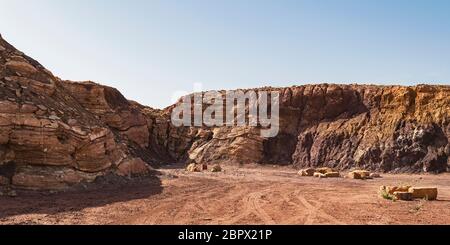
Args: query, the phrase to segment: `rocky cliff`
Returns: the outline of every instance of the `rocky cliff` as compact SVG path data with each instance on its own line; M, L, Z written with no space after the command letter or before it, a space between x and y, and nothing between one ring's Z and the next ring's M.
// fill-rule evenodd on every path
M265 88L260 90L272 90L280 92L280 133L275 138L261 138L258 127L174 127L169 119L174 106L161 110L153 109L128 100L116 89L90 82L78 82L64 81L56 77L36 61L28 57L0 37L0 183L25 188L63 188L108 174L127 175L146 174L149 170L149 166L173 162L218 163L248 163L293 165L297 167L322 166L344 169L359 167L375 170L399 172L440 172L449 171L450 161L450 86L421 85L412 87L357 85L309 85L286 88Z
M14 48L0 37L0 183L26 188L62 188L85 181L91 181L99 176L111 173L122 175L142 174L148 171L148 166L143 160L152 160L140 149L148 144L147 122L142 113L137 112L130 103L115 89L90 83L75 83L64 81L56 77L37 62Z
M325 166L340 169L362 168L386 172L442 172L450 170L450 146L449 142L450 132L450 86L441 86L421 85L412 87L357 85L322 85L309 85L286 88L266 88L264 89L280 92L280 133L275 138L261 138L258 128L244 127L190 128L181 130L170 128L166 138L178 147L167 149L178 159L198 163L249 163L293 165L300 168L307 167Z

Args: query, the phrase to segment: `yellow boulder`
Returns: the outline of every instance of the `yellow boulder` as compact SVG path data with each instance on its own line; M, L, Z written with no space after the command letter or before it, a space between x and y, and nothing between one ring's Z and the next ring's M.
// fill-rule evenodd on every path
M302 176L313 176L315 172L316 171L312 168L306 168L308 169L303 169L298 172L299 175Z
M361 175L359 173L355 172L349 172L347 176L348 178L353 179L362 179Z
M349 172L348 177L348 178L355 179L371 179L371 173L369 171L363 170L356 170Z
M364 178L369 178L371 173L369 171L365 170L356 170L352 172L358 173L361 177L361 178L366 179Z
M436 200L437 198L438 192L437 188L433 188L417 187L410 187L408 191L411 193L413 198L418 198L430 200Z
M339 172L328 172L330 173L326 173L325 176L325 177L330 178L336 178L340 177L340 176Z
M324 174L332 172L336 172L334 170L328 167L321 167L323 168L319 168L315 169L315 173L316 172Z

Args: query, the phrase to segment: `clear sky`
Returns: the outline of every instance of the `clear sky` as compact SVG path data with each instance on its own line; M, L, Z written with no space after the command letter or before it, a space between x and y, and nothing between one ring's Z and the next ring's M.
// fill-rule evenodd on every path
M164 107L170 104L173 93L180 90L191 91L195 83L202 83L204 90L270 86L286 86L310 83L356 83L401 84L431 83L450 84L450 0L306 0L163 0L159 1L117 0L0 0L0 32L4 38L21 50L39 61L56 75L64 79L77 80L91 80L118 88L128 98L155 107Z

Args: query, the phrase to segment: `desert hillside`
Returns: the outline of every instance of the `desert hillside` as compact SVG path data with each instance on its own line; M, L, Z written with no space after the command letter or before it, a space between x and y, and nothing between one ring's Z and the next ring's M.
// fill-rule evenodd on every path
M293 165L297 167L326 166L344 170L357 167L386 172L427 172L438 173L450 171L450 86L421 85L412 87L363 85L308 85L285 88L269 88L280 92L280 133L275 138L261 138L258 127L176 127L171 124L170 117L174 105L162 110L149 108L128 100L116 89L90 82L76 82L60 80L36 61L16 49L0 37L0 184L23 188L60 189L107 175L127 176L148 174L152 168L175 162L183 163L230 164L260 164Z

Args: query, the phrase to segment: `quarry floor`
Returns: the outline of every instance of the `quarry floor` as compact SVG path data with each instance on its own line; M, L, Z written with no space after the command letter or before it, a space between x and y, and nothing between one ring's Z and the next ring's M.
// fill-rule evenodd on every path
M297 171L291 168L270 166L261 167L251 166L243 168L227 167L220 173L203 172L199 173L188 173L176 166L160 169L158 176L123 185L111 183L100 188L96 188L58 193L19 191L17 197L0 196L0 224L450 224L450 174L434 175L383 175L383 178L371 180L333 179L318 179L311 177L301 177L296 175ZM380 185L399 185L403 184L439 187L438 201L391 201L383 199L378 195Z

